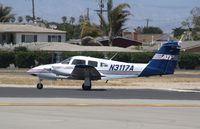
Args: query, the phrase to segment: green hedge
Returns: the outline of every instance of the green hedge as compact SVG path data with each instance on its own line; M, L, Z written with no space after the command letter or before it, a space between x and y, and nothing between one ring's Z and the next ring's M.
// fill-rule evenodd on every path
M9 64L15 64L16 67L23 68L30 68L39 65L44 64L55 63L55 60L56 54L45 52L36 52L24 51L20 51L8 52L0 51L0 68L5 68L9 66ZM154 54L155 53L147 52L139 52L137 53L119 53L112 59L114 60L127 62L134 63L148 63L152 58ZM200 54L182 53L181 54L178 63L179 67L182 69L195 69L195 68L200 66ZM65 52L61 54L61 60L63 60L69 57L77 55L90 56L92 57L103 58L106 56L109 58L113 57L116 54L114 53L94 52Z
M182 53L179 59L179 60L178 64L181 69L195 69L195 68L200 66L200 54L196 54Z
M0 68L5 68L9 66L9 64L14 64L15 60L15 56L13 52L10 52L0 51Z

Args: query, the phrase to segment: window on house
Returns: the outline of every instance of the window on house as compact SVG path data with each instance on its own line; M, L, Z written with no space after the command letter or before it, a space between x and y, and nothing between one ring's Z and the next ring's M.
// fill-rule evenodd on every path
M37 42L37 35L22 35L21 38L21 42L27 43L36 42Z
M98 63L95 61L88 61L88 65L95 67L97 67Z
M48 35L48 42L61 42L61 36L59 35Z

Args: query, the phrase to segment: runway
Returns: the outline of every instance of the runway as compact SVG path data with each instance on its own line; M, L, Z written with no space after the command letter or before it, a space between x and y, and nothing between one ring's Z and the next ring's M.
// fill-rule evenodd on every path
M122 128L131 129L199 129L200 127L199 121L200 117L200 92L184 92L164 90L148 89L95 89L91 91L83 91L80 89L66 89L50 88L39 90L32 88L0 88L0 127L6 129L36 129L34 128L43 129L64 129L68 128L73 129L95 129L109 128L122 129Z
M48 88L40 90L39 90L35 88L9 88L1 87L0 90L0 97L4 97L25 98L70 98L99 99L149 99L170 100L200 100L200 92L195 92L199 90L194 90L187 92L172 91L168 90L147 89L94 89L90 91L84 91L80 89L68 89Z

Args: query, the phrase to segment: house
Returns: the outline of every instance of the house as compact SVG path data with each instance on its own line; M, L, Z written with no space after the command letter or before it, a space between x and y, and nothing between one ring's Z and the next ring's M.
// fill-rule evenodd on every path
M186 52L195 53L200 53L200 41L184 41L179 45L181 45L181 49Z
M41 42L65 42L66 36L66 32L64 31L62 31L51 29L46 28L37 26L38 25L22 24L8 24L10 23L5 24L1 23L0 26L0 44L13 44L24 43Z
M178 39L174 38L168 34L139 34L135 32L123 32L123 37L125 37L129 39L138 41L139 42L145 43L160 42L171 41L175 41Z

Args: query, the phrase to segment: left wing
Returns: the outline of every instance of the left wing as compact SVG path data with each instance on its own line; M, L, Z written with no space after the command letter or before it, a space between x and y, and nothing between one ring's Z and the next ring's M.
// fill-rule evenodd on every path
M71 77L74 79L83 80L87 77L88 77L92 80L100 80L102 76L101 75L97 70L95 67L88 65L76 65L74 69L71 74Z

